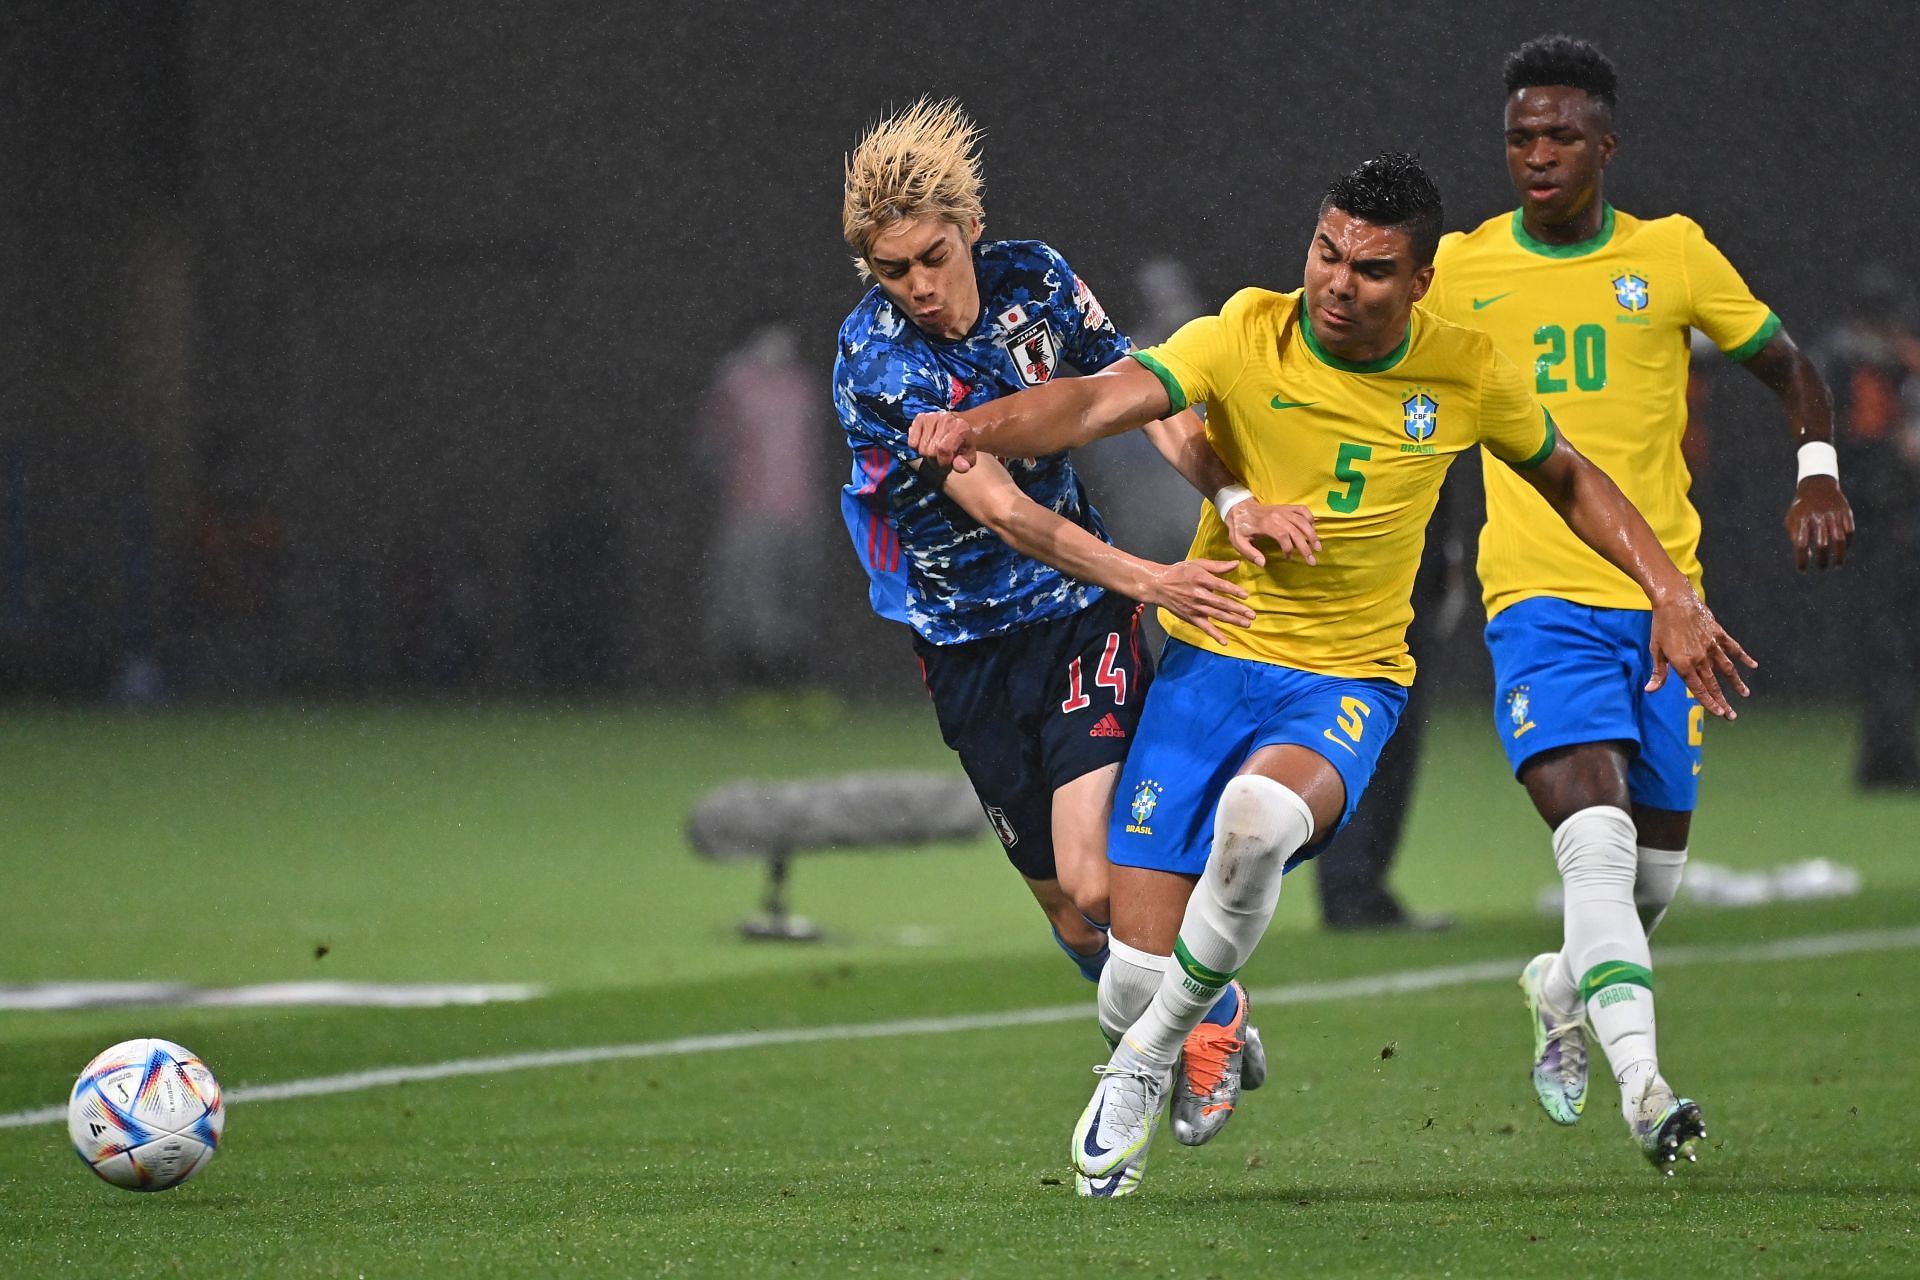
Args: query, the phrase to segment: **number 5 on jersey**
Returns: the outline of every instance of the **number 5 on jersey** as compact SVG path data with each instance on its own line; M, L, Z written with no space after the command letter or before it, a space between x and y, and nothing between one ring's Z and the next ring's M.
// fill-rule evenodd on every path
M1336 512L1348 515L1358 509L1367 479L1355 466L1357 462L1370 460L1372 452L1371 446L1345 442L1339 445L1334 472L1335 478L1347 482L1346 490L1329 490L1327 497L1329 507Z

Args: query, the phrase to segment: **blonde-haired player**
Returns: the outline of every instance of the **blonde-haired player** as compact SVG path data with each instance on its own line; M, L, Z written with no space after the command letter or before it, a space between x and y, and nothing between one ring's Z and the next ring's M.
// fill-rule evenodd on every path
M1269 535L1284 552L1313 553L1311 522L1303 512L1253 503L1209 448L1194 414L1178 414L1152 428L1162 453L1200 490L1231 509L1235 539L1220 555L1163 566L1112 547L1065 450L1047 449L953 473L925 462L907 443L907 427L918 413L976 405L1076 370L1091 373L1123 359L1131 349L1088 287L1057 252L1041 241L984 241L976 128L955 103L922 100L870 129L846 163L843 231L861 272L876 281L841 327L833 390L854 463L842 506L878 614L908 624L945 742L956 751L1004 848L1053 925L1056 938L1088 978L1096 980L1109 957L1106 834L1115 781L1133 738L1154 665L1138 633L1140 602L1156 604L1216 638L1249 620L1243 589L1227 579L1242 555L1261 560L1252 538ZM1242 1081L1257 1085L1265 1066L1238 987L1225 993L1186 1045L1187 1070L1176 1127L1187 1142L1206 1142L1231 1115ZM1134 1182L1118 1176L1078 1181L1085 1195L1125 1194Z

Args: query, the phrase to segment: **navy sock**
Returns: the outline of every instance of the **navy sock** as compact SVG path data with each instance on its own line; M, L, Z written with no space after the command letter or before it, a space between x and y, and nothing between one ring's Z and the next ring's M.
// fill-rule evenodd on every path
M1222 992L1220 997L1201 1021L1223 1026L1229 1026L1238 1013L1240 1003L1237 983L1230 982Z
M1051 934L1061 949L1076 965L1082 974L1088 981L1098 983L1111 950L1104 939L1099 950L1091 955L1084 955L1070 947L1055 928Z

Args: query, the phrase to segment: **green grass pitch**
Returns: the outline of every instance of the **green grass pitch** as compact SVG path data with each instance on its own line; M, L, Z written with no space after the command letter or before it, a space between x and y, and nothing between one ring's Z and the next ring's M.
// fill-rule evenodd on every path
M1081 1203L1072 1195L1066 1141L1104 1051L1081 983L991 842L801 860L793 900L830 935L811 947L746 943L731 933L762 892L758 868L696 860L679 837L687 806L718 780L879 767L951 767L924 707L861 709L805 724L711 712L411 709L109 715L12 712L0 726L0 772L8 781L0 982L157 978L215 985L306 979L541 982L553 994L525 1003L433 1010L160 1008L0 1014L0 1114L59 1103L82 1063L116 1039L158 1034L192 1046L232 1089L381 1067L722 1034L1088 1005L1086 1019L607 1061L232 1106L223 1151L196 1181L163 1195L136 1196L96 1182L70 1153L62 1125L0 1128L0 1259L19 1276L685 1275L690 1276L1904 1276L1920 1274L1919 951L1910 947L1762 960L1754 945L1920 925L1920 797L1853 795L1845 717L1754 700L1737 725L1714 726L1694 857L1753 869L1823 854L1860 870L1868 890L1856 898L1726 911L1679 904L1657 943L1688 960L1660 970L1663 1061L1670 1079L1706 1104L1711 1135L1698 1165L1661 1180L1628 1144L1603 1077L1578 1128L1555 1129L1530 1099L1525 1021L1510 975L1394 995L1255 1004L1274 1061L1271 1081L1204 1150L1158 1141L1143 1192L1129 1202ZM1476 707L1437 717L1396 883L1416 905L1457 915L1453 932L1423 937L1327 936L1315 928L1311 884L1290 879L1275 926L1245 976L1256 991L1489 961L1521 963L1556 935L1532 904L1553 873L1546 841Z

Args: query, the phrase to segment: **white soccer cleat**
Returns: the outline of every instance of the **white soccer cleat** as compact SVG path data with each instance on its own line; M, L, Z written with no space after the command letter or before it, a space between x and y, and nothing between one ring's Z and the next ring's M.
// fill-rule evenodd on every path
M1572 1125L1580 1119L1586 1098L1588 1075L1588 1049L1583 1017L1579 1011L1556 1008L1547 999L1544 988L1547 971L1557 958L1553 952L1536 956L1524 969L1519 981L1530 1016L1534 1042L1531 1078L1538 1102L1555 1124Z
M1123 1043L1108 1064L1093 1068L1100 1081L1073 1134L1072 1163L1077 1172L1096 1181L1120 1172L1145 1153L1154 1135L1170 1076L1143 1062Z
M1143 1150L1135 1159L1105 1177L1094 1178L1075 1170L1075 1189L1078 1196L1090 1198L1117 1198L1131 1195L1138 1191L1144 1172L1148 1152Z
M1690 1099L1676 1097L1663 1080L1654 1076L1634 1104L1629 1128L1640 1149L1655 1169L1667 1176L1672 1176L1679 1157L1684 1155L1689 1162L1697 1162L1696 1143L1707 1136L1703 1115L1698 1104Z

